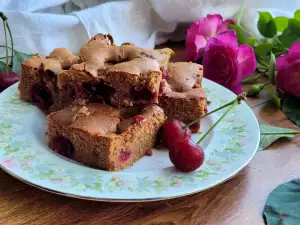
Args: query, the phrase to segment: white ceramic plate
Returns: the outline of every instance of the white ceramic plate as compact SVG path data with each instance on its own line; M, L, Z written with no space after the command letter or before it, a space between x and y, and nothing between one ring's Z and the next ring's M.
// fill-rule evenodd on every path
M45 115L37 108L20 100L18 96L17 83L0 94L0 166L7 172L18 179L42 189L59 194L78 198L102 201L145 201L167 199L187 195L208 189L229 179L247 165L254 155L258 147L260 135L257 120L249 107L244 103L240 104L230 113L226 117L206 139L201 145L205 150L205 161L201 168L191 173L182 173L175 169L169 159L167 150L153 150L153 155L144 157L131 167L120 172L110 172L92 169L60 156L52 152L47 146L45 131L46 127ZM213 101L207 109L211 110L237 97L232 92L217 84L204 78L204 86L208 92L208 100ZM201 123L201 129L204 133L220 116L225 111L220 111L204 119ZM192 137L196 142L202 134L197 134Z

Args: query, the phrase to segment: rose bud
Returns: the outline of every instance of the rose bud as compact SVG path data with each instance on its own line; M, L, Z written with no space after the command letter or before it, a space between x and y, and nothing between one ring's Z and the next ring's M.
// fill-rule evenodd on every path
M254 86L253 84L249 90L248 89L247 95L248 97L252 97L256 96L263 90L266 85L267 84L254 84Z

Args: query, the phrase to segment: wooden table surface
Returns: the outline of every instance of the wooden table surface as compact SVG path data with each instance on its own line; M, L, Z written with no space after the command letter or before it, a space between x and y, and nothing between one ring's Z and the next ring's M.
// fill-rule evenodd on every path
M300 176L300 135L290 140L282 140L270 146L268 150L258 152L248 166L234 178L218 186L206 191L186 197L165 201L142 203L116 203L94 202L69 198L49 193L30 186L19 181L0 170L0 225L19 224L86 224L109 225L128 224L135 225L139 224L150 225L229 225L257 225L264 224L262 213L265 201L269 193L280 184ZM260 122L288 128L298 128L290 122L282 112L272 106L266 93L263 93L259 99L248 99L247 101ZM183 60L183 45L177 44L167 44L175 49L177 54L173 61Z

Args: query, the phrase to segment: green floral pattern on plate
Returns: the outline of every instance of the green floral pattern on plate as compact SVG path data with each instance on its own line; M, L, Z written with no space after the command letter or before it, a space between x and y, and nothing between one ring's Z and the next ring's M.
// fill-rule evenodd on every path
M206 153L204 165L198 170L191 173L183 173L175 169L170 162L166 150L154 150L153 157L144 157L132 167L120 172L108 172L89 168L53 153L47 146L47 138L45 134L46 122L45 115L35 107L20 100L17 91L17 84L4 91L0 96L0 164L3 169L12 175L28 183L60 194L82 198L113 201L141 201L175 197L189 194L207 189L220 183L231 177L239 171L251 160L257 149L259 141L259 128L254 115L245 103L236 107L214 131L203 144ZM226 89L204 78L204 85L208 90L208 98L213 103L207 108L212 109L233 99L235 95ZM202 121L202 131L207 130L211 125L223 112L219 112ZM197 141L202 134L196 134L192 138Z

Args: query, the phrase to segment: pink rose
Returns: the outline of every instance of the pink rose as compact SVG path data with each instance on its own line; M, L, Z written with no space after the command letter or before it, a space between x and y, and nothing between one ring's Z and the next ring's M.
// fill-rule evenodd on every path
M206 46L203 60L204 76L209 79L220 84L234 92L234 93L239 94L242 92L242 86L241 82L243 76L249 75L255 71L256 67L256 60L255 55L253 50L250 46L246 45L242 45L238 46L236 33L233 29L220 34L216 37L210 38Z
M290 94L300 98L300 41L296 41L290 48L290 49L287 54L281 56L276 59L276 66L278 71L276 79L276 84L279 89L288 94Z
M207 16L193 23L187 31L185 51L185 55L186 61L196 61L203 56L204 50L206 45L209 38L214 37L223 32L228 30L228 24L234 24L234 21L230 20L225 20L224 22L222 16L218 14L208 14Z

